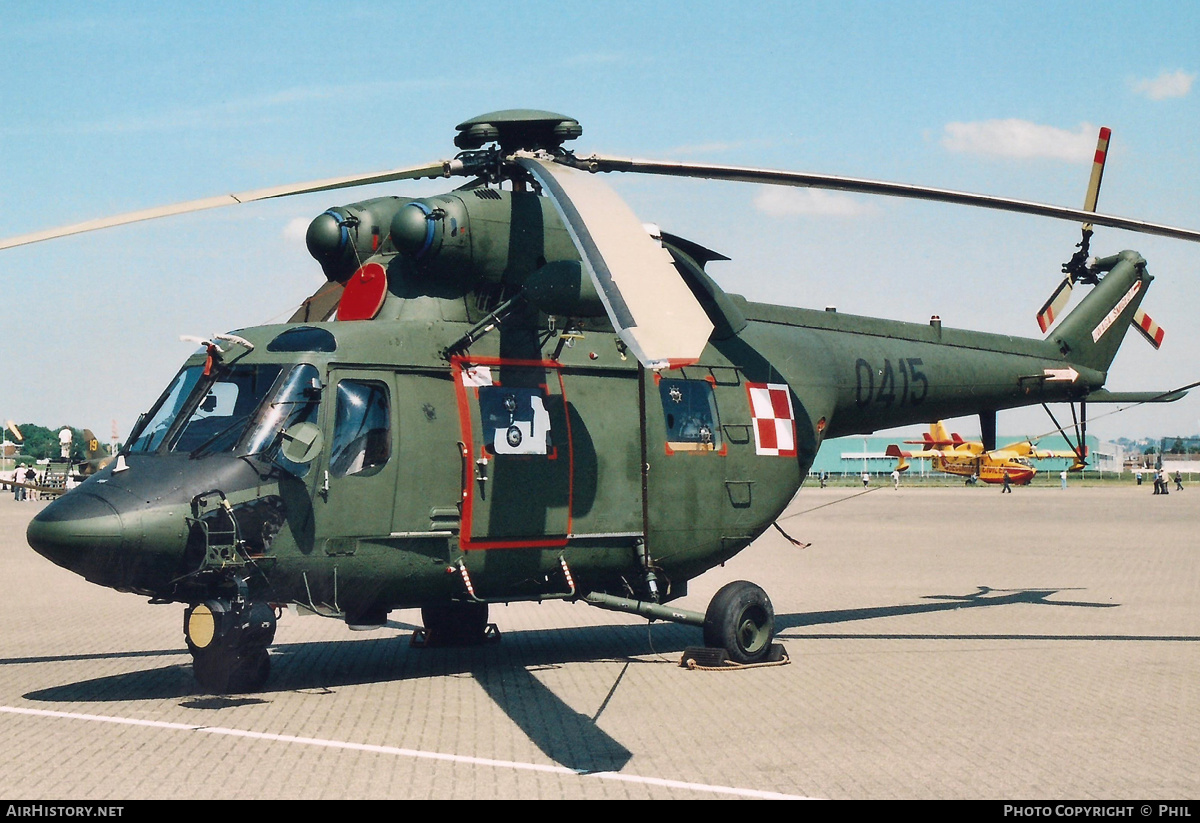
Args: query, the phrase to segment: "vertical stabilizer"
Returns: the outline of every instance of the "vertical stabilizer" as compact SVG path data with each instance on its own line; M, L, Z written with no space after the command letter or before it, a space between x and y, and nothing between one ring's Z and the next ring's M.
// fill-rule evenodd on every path
M1061 323L1049 338L1069 362L1106 372L1122 342L1153 278L1146 270L1145 260L1135 252L1125 251L1096 263L1094 271L1108 272L1079 305Z

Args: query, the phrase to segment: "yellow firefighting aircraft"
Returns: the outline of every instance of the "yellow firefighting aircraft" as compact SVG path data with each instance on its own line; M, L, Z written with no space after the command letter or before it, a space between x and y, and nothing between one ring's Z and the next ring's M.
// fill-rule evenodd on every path
M924 449L916 451L903 451L897 443L889 445L885 454L898 459L897 470L906 472L911 465L906 461L911 458L930 459L935 471L981 480L986 483L1003 484L1006 472L1011 485L1027 485L1038 472L1031 460L1066 458L1074 461L1068 471L1080 471L1086 466L1086 449L1058 451L1039 449L1030 440L1016 442L997 449L987 450L981 441L965 441L958 433L948 433L941 420L932 425L921 441L904 441L904 445L922 445Z

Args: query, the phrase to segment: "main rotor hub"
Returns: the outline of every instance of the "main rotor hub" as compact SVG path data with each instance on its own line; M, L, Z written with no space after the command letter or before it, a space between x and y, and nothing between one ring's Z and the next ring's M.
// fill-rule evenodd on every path
M582 128L577 121L564 115L540 110L511 109L484 114L463 122L455 127L459 133L454 140L455 146L465 150L477 149L489 143L498 142L505 155L520 150L530 151L558 149L565 141L574 139L582 135Z

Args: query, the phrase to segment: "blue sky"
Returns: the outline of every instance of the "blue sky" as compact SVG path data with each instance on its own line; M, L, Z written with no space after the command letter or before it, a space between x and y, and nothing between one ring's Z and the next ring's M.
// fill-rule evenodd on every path
M123 2L0 5L0 188L7 236L151 206L298 181L410 165L451 155L454 124L481 113L514 106L558 110L582 122L579 151L793 169L879 178L1081 207L1097 130L1109 125L1114 136L1099 204L1101 212L1200 229L1200 88L1200 4L1157 3L709 3L362 3L336 2L159 4ZM0 252L0 418L90 427L106 439L114 423L122 438L193 348L177 339L283 319L322 279L303 247L303 229L324 208L383 194L426 195L446 186L423 182L298 197L160 220ZM697 181L626 177L611 180L641 218L721 251L733 259L709 268L722 287L753 299L917 321L939 313L947 325L1037 337L1034 316L1080 236L1076 224L951 206ZM1143 307L1168 331L1161 352L1130 336L1110 373L1109 389L1164 389L1199 379L1200 246L1099 228L1092 251L1140 250L1157 279ZM1175 404L1134 409L1094 422L1100 436L1194 433L1200 430L1200 393ZM1001 435L1039 434L1052 426L1037 409L1000 415Z

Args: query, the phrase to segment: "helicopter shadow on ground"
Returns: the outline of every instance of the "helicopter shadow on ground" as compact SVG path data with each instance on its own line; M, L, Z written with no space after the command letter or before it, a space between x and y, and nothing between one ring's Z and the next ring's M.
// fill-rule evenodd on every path
M630 665L678 663L677 659L640 659L678 651L697 641L694 628L655 623L652 640L645 625L615 625L516 632L504 635L500 643L446 648L411 648L409 635L271 646L272 675L262 693L213 697L202 693L193 677L186 653L175 663L142 671L85 680L26 693L24 699L42 702L114 702L179 699L185 708L212 710L271 702L275 693L294 692L335 697L340 687L438 677L472 677L492 700L544 754L558 764L582 772L619 771L633 754L601 729L598 721ZM536 671L569 663L608 661L614 664L613 684L602 702L587 712L576 710L540 681Z
M430 677L473 675L503 709L505 695L520 694L520 690L506 691L503 679L509 673L579 662L651 662L638 657L676 654L701 642L695 628L655 621L649 624L609 625L505 633L498 644L441 648L410 648L410 634L358 639L272 645L272 675L262 694L268 697L275 692L332 690L340 687ZM0 665L137 658L173 657L179 660L159 668L81 681L28 693L27 699L55 702L99 702L156 699L189 698L202 694L192 675L186 650L172 649L0 659ZM974 593L924 596L925 602L850 609L776 614L776 630L782 640L815 637L862 637L858 634L816 635L788 630L972 608L1027 604L1081 608L1113 608L1120 604L1049 599L1067 588L1034 588L1000 590L980 585ZM408 632L418 627L389 620L388 628Z
M891 606L836 610L780 615L776 616L776 632L783 632L787 630L831 624L841 624L864 620L925 614L970 608L991 607L1020 604L1078 608L1115 608L1121 604L1092 602L1077 600L1051 600L1051 596L1074 589L1062 587L1007 589L995 589L985 586L978 586L976 591L965 595L927 595L922 598L926 602ZM922 637L951 639L960 636L941 633L923 635L901 634L878 635L798 633L790 636L795 639L818 637L830 639L871 637L880 638L903 638ZM1008 639L1020 639L1026 635L987 635ZM1063 635L1062 639L1096 639Z
M157 668L76 682L27 693L25 699L47 702L113 702L178 699L185 708L212 710L271 702L275 694L289 692L336 696L338 689L350 686L427 678L472 677L494 702L548 758L580 772L619 771L633 754L599 728L598 720L631 665L678 665L678 660L668 657L700 642L696 628L659 622L649 624L609 625L505 633L499 643L445 648L412 648L409 633L374 638L274 645L271 649L273 675L259 694L213 697L202 694L192 675L190 663L182 650L37 658L49 662L141 656L174 656L180 660ZM782 641L815 638L955 638L944 633L925 635L897 634L880 635L792 633L788 630L960 609L1025 604L1078 608L1112 608L1119 604L1049 599L1067 588L998 590L982 586L965 595L928 595L923 603L776 615L776 626ZM573 708L539 680L536 671L577 662L607 662L620 665L608 694L590 715ZM1200 638L1148 638L1136 637L1107 639L1196 640ZM390 629L412 629L408 624L389 623ZM1026 635L993 635L999 638L1022 638Z

